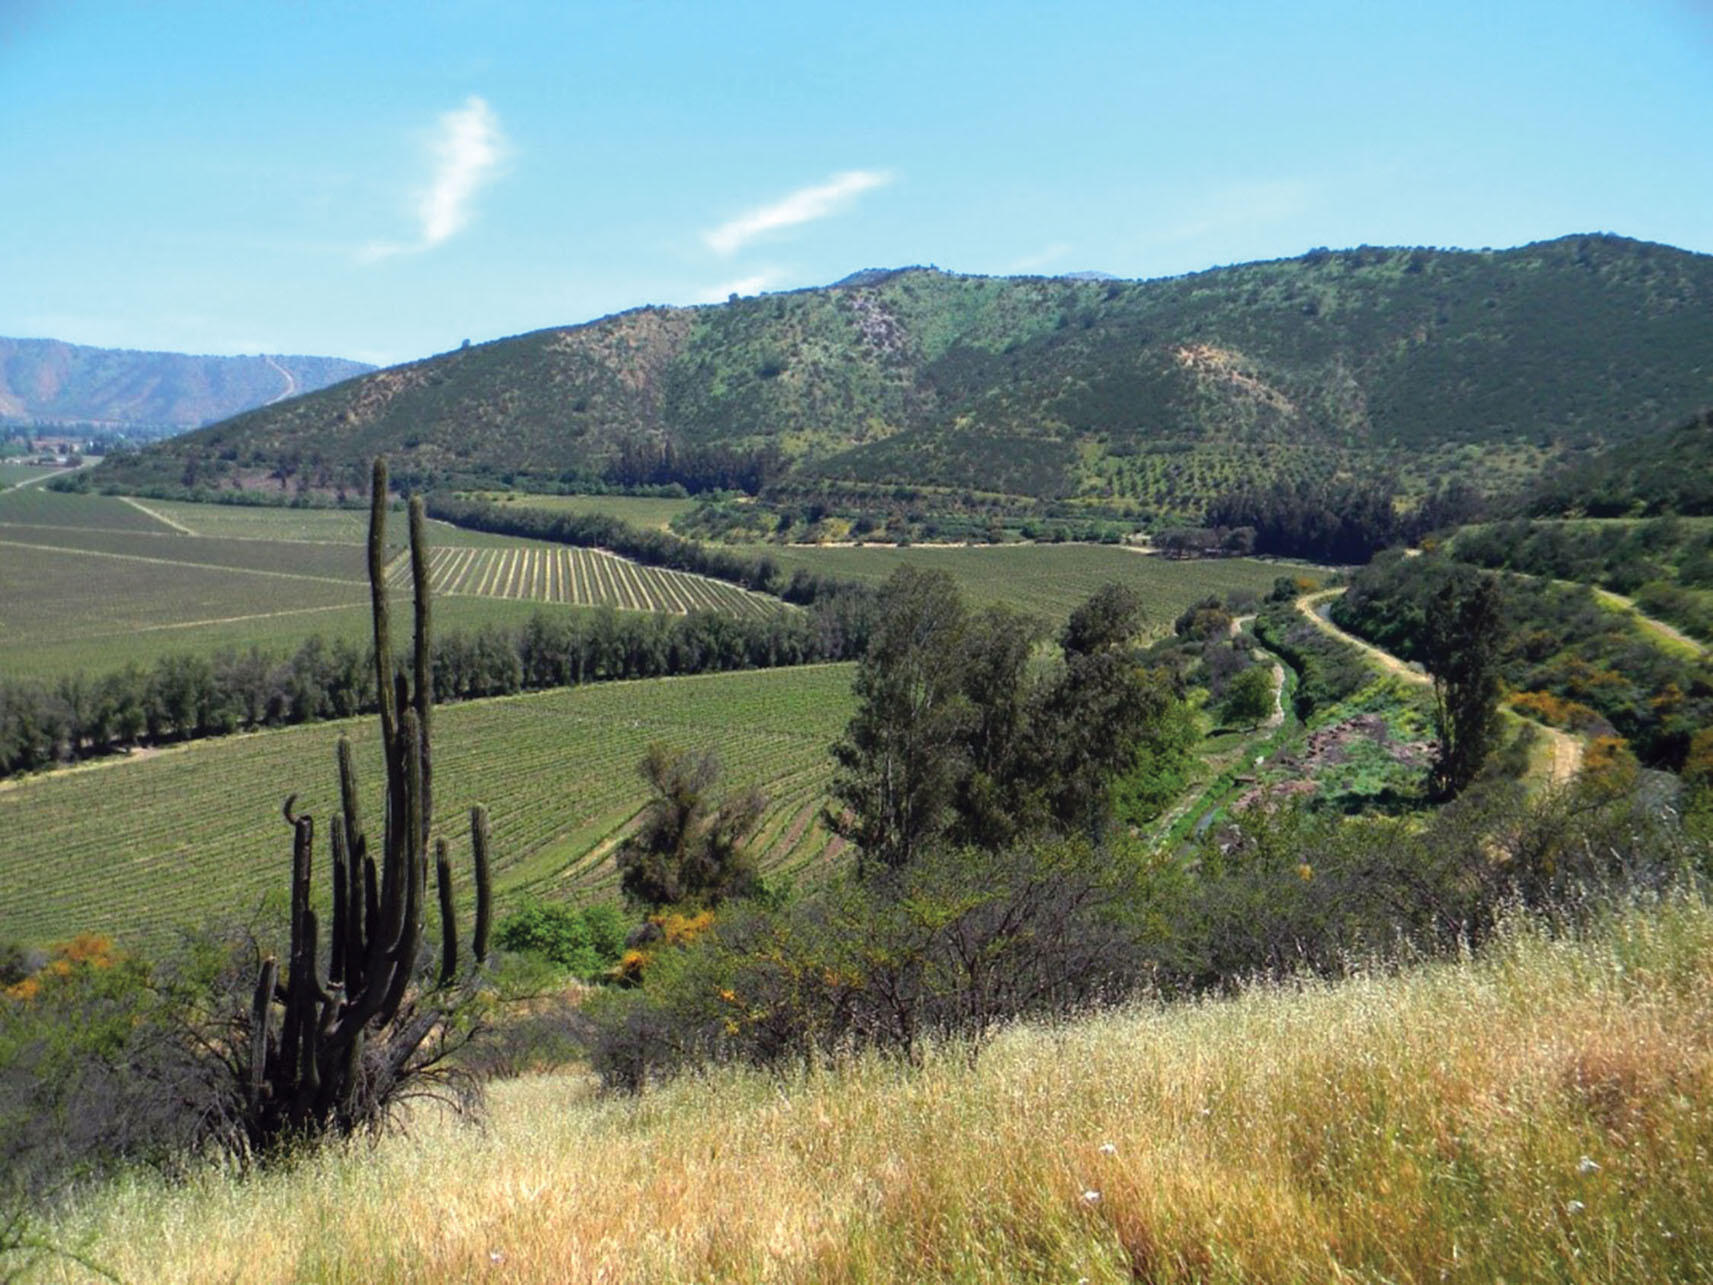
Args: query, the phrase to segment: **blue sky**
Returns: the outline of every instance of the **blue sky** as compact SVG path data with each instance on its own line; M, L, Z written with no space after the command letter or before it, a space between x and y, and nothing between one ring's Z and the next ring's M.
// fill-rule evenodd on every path
M1713 252L1713 4L1703 0L1488 0L1481 4L1156 2L826 4L696 0L529 3L0 0L0 334L178 351L329 354L389 362L648 303L690 303L832 281L859 267L925 263L980 273L1098 270L1146 278L1354 243L1495 247L1596 229Z

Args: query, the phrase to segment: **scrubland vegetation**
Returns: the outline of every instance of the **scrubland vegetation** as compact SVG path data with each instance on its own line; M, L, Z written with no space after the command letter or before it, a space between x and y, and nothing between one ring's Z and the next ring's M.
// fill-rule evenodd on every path
M1153 281L1086 281L1045 277L976 278L917 267L702 309L648 308L454 351L251 412L103 467L92 483L215 495L248 473L267 492L359 490L368 452L384 448L414 485L679 485L692 493L787 484L974 488L1036 499L1088 502L1091 517L1184 519L1241 484L1387 474L1433 455L1436 477L1458 472L1484 486L1494 479L1490 460L1632 439L1705 410L1712 392L1704 366L1706 258L1616 237L1581 235L1493 253L1361 246Z
M877 1055L845 1057L775 1074L734 1067L671 1083L636 1099L606 1097L582 1074L536 1075L494 1085L484 1124L420 1108L399 1137L326 1149L275 1172L246 1176L206 1169L177 1184L139 1173L91 1195L41 1231L125 1280L170 1282L495 1281L1167 1281L1450 1280L1699 1281L1713 1276L1712 1199L1696 1158L1713 1146L1713 917L1698 899L1621 910L1573 934L1512 926L1477 959L1353 976L1335 984L1286 982L1191 1006L1143 1005L1004 1031L973 1061L960 1043L933 1044L914 1068ZM43 1258L29 1280L101 1279L67 1261Z
M385 472L378 466L368 558L377 660L347 647L350 672L379 668L380 740L352 725L349 748L389 764L386 806L304 756L317 729L278 733L10 787L21 817L110 777L141 784L203 750L205 807L87 795L91 857L17 865L36 917L73 885L66 930L94 928L118 892L145 919L177 878L146 859L121 878L95 855L138 814L171 831L181 854L238 842L229 799L292 788L291 954L276 988L268 911L170 947L157 914L148 959L98 936L0 954L0 1264L48 1281L112 1272L123 1279L1152 1280L1713 1279L1713 1241L1694 1161L1707 1146L1713 951L1713 676L1573 585L1428 555L1377 558L1340 594L1297 570L1236 559L1187 564L1119 549L716 549L624 524L610 510L457 503L440 510L479 531L433 562L412 500L416 644L408 670L386 661ZM482 584L537 585L616 542L653 572L688 571L787 599L756 618L602 616L604 634L539 617L504 647L428 637L426 597L482 562ZM795 663L835 641L856 665L605 687L439 711L428 755L431 697L482 695L495 656L531 686L677 667L676 629L732 644L732 666ZM1243 529L1311 545L1392 538L1405 520L1356 484L1345 493L1301 485ZM219 898L282 880L278 826L248 884L218 858L176 858ZM1535 773L1528 718L1586 737L1578 771ZM357 813L386 816L387 874L364 890ZM429 843L429 763L437 818L486 802L472 820L473 880L456 829ZM333 893L316 891L309 858L317 816L332 818ZM460 955L453 896L476 890L475 952ZM1403 659L1392 661L1307 614L1326 598L1338 623ZM731 717L739 688L759 698L749 724ZM385 960L387 982L362 998L361 976ZM245 782L220 772L257 745ZM425 890L434 845L441 914ZM490 879L501 911L488 958Z

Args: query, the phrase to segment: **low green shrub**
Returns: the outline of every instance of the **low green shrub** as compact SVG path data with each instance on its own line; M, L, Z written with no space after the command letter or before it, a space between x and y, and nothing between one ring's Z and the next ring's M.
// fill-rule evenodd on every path
M619 961L629 927L620 909L607 903L580 908L557 904L532 902L501 920L494 938L500 949L537 956L576 976L587 979L597 979Z

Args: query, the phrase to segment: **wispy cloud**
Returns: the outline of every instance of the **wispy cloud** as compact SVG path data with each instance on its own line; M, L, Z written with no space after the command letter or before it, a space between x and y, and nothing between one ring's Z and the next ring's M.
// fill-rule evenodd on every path
M709 287L698 294L694 301L698 303L712 303L725 302L733 293L740 296L757 294L772 284L775 278L771 272L762 272Z
M482 97L471 95L461 107L442 115L431 146L435 164L432 177L417 199L416 213L420 229L415 241L404 243L381 242L367 246L361 257L368 262L398 254L421 252L443 244L469 224L474 196L497 175L506 145L496 113Z
M1006 265L1003 271L1009 274L1022 274L1035 272L1062 259L1072 248L1068 243L1055 242L1038 251L1021 257Z
M883 171L854 170L836 174L824 183L802 188L773 203L750 210L704 235L705 243L719 254L730 255L753 240L769 232L817 220L839 212L861 193L891 183L892 175Z

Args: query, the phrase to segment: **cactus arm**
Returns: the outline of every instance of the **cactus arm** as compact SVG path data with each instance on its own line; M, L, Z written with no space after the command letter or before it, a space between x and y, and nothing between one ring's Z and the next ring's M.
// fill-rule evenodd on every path
M396 718L393 696L392 655L390 641L388 590L385 580L385 536L387 493L387 472L384 459L377 457L372 468L370 520L368 538L368 570L370 583L378 700L383 744L389 746L393 743Z
M411 497L408 512L414 599L413 658L415 691L413 704L420 725L421 767L421 820L417 843L426 852L432 816L431 759L431 713L433 701L430 576L424 505L421 495Z
M472 947L474 957L478 965L485 963L488 955L492 908L488 815L485 807L477 805L470 810L470 823L472 850L475 869L476 895L475 925Z
M255 1112L259 1107L264 1091L267 1087L266 1072L273 998L277 975L277 960L269 955L263 962L252 1002L251 1029L249 1099L251 1111Z
M330 982L342 984L345 978L346 947L349 935L350 902L349 856L343 815L335 814L330 821L330 834L332 857L332 906L333 918L329 941L330 957L328 976Z
M439 985L449 986L456 977L458 944L452 885L452 873L446 840L442 838L436 842L436 876L441 924L442 944L442 956Z

